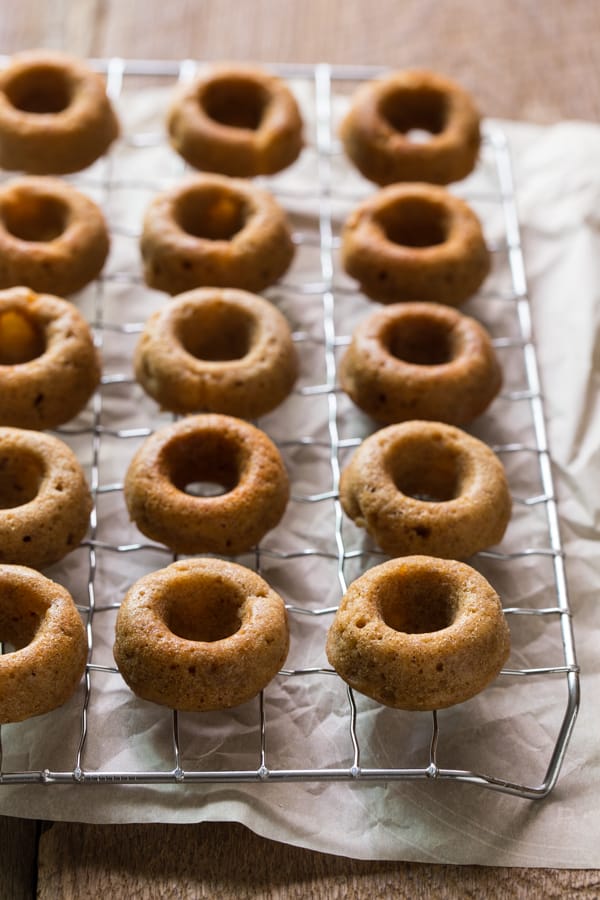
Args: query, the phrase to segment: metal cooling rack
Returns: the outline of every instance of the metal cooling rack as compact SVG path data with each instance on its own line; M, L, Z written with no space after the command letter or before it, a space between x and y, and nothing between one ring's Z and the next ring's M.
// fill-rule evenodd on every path
M525 620L538 619L542 628L558 626L562 660L504 669L499 679L500 691L511 691L519 682L550 678L566 687L564 706L553 743L544 748L548 762L542 778L533 782L477 767L445 766L439 749L447 729L453 729L452 714L398 714L399 730L391 742L405 742L407 722L428 717L426 748L419 763L396 764L363 749L361 699L338 682L347 739L343 764L288 767L279 765L272 752L268 706L263 692L256 703L256 752L244 767L232 766L228 759L218 767L188 765L180 737L180 714L170 711L170 753L152 768L141 766L107 770L86 760L90 730L100 726L93 721L93 692L103 689L92 679L120 679L115 666L97 663L94 655L99 617L119 604L98 601L97 579L100 564L118 567L149 551L171 557L167 550L145 543L108 543L100 537L101 499L121 492L122 481L107 482L102 479L101 455L104 442L129 442L150 433L157 423L106 423L104 393L118 384L125 391L135 389L129 371L106 374L90 405L90 418L58 430L66 441L78 440L89 469L91 489L96 501L91 518L89 538L78 552L84 552L87 602L82 602L83 589L73 590L88 629L89 657L80 703L74 716L78 722L75 754L64 767L42 765L20 770L4 763L0 769L0 784L193 784L245 782L442 780L469 783L531 799L546 796L556 783L577 713L579 685L551 460L548 446L509 151L502 129L486 124L483 149L495 182L495 190L485 195L502 224L502 234L490 249L503 257L510 280L501 290L485 288L483 301L498 300L514 319L515 327L493 335L496 347L521 355L524 383L502 395L507 406L528 410L533 441L526 444L510 439L492 444L500 456L533 456L541 489L514 499L523 511L543 511L546 540L540 545L477 554L474 565L514 566L527 559L548 563L552 574L541 606L514 606L504 609L515 632ZM359 198L341 191L334 167L342 157L334 126L334 102L338 93L348 93L353 84L380 74L374 67L333 67L325 64L314 67L295 65L270 67L278 74L304 86L315 107L308 112L314 124L314 136L304 152L316 155L316 178L300 195L312 207L312 227L295 229L297 246L316 246L319 270L301 284L284 281L274 289L274 296L318 297L321 305L322 339L316 339L301 327L293 334L300 353L310 345L322 354L324 381L298 387L297 394L326 402L326 438L298 433L278 442L282 449L315 448L324 452L329 470L328 489L291 498L293 503L313 505L317 516L325 504L333 504L333 549L305 546L287 552L265 542L246 562L261 572L269 559L285 566L314 556L328 561L336 575L338 596L346 590L349 567L359 571L381 555L372 547L351 544L337 494L343 455L361 441L361 434L340 433L342 397L337 384L336 363L340 351L350 336L340 328L336 307L357 294L354 286L341 282L336 255L339 245L336 227L339 201L347 209ZM191 77L197 68L194 62L127 61L112 59L91 61L94 67L106 74L109 94L117 103L130 84L141 91L158 82L164 88ZM141 330L140 322L112 323L104 305L110 283L141 284L140 270L103 275L92 288L91 319L99 347L108 348L115 335L135 334ZM120 173L112 153L98 167L71 179L85 189L94 190L106 208L116 190L158 190L160 184ZM301 682L340 681L327 666L286 667L276 679ZM296 602L287 602L290 619L310 624L329 621L337 604L308 607ZM298 197L276 178L265 181L285 206ZM127 136L122 139L142 148L164 140L163 133ZM113 234L136 239L138 233L109 218ZM22 726L3 726L0 736L7 751L13 729ZM471 197L467 184L466 198L477 200L477 188ZM33 732L43 745L43 731Z

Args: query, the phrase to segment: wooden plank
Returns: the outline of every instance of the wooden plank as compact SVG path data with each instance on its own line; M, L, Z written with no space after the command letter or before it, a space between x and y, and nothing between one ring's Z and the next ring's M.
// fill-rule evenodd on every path
M38 840L38 824L34 821L0 816L0 900L26 900L35 896L37 844Z
M511 900L559 897L598 898L600 886L600 873L586 870L537 870L361 861L307 851L261 838L239 824L209 823L197 825L82 826L71 824L55 824L40 840L38 900L135 896L137 900L195 897L226 898L275 897L285 900L334 900L405 898L409 900L458 900L469 896Z
M75 0L61 4L49 4L43 0L23 0L17 4L6 4L0 22L0 47L3 53L38 45L61 47L79 55L163 58L231 59L372 64L391 66L431 66L457 78L474 93L485 114L545 122L568 118L600 119L600 89L595 56L600 36L600 4L582 0L545 0L506 0L502 3L485 3L473 0L387 0L347 0L343 4L333 0L205 0L201 3L153 0Z

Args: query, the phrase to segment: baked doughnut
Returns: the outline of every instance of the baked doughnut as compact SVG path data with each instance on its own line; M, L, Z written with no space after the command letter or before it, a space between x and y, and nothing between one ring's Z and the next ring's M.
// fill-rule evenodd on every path
M47 50L35 50L14 55L9 64L0 74L0 166L5 169L23 171L35 174L67 174L86 168L105 152L119 134L118 120L107 96L104 79L79 60L67 55Z
M14 651L0 655L0 724L19 721L54 710L66 702L73 694L85 669L87 654L87 643L84 627L71 595L65 588L30 568L16 565L0 565L0 641L13 645Z
M72 303L53 296L36 294L25 287L0 291L0 425L43 430L57 427L73 418L86 404L100 380L100 360L87 322Z
M0 561L41 569L59 560L76 548L87 530L92 504L90 492L81 466L71 449L61 440L47 433L0 426Z
M278 406L290 392L297 374L297 358L287 321L274 305L256 295L234 289L205 288L181 294L150 317L138 342L134 356L135 376L146 392L164 408L179 413L209 411L252 419L262 415Z
M264 432L240 419L214 413L184 418L155 432L143 442L130 463L125 480L125 499L131 518L144 535L165 545L177 553L192 554L207 552L231 556L248 551L270 530L276 526L284 513L289 495L288 477L278 450ZM219 494L203 494L195 489L206 485L222 488Z
M360 527L364 527L384 552L392 556L421 554L453 559L463 559L501 540L511 515L511 500L504 468L495 453L480 440L453 426L441 423L415 420L388 426L363 441L342 473L340 481L340 498L344 511Z
M295 161L303 146L302 121L296 100L288 87L280 78L254 67L236 64L213 66L179 91L169 111L167 124L172 146L186 161L197 169L241 177L275 174Z
M174 295L200 286L235 287L258 293L279 279L290 265L295 252L284 210L268 192L240 179L232 179L217 175L198 175L156 196L149 206L144 219L141 248L147 285Z
M459 85L447 78L428 70L406 70L392 73L381 79L368 82L359 88L341 125L340 134L347 155L366 178L380 185L404 181L421 181L445 184L463 179L471 172L477 162L480 146L480 115L470 95ZM410 133L416 130L428 132L426 141L413 140Z
M509 655L510 635L498 595L483 576L464 563L421 556L411 556L389 561L370 569L351 584L342 600L328 634L326 648L328 659L341 677L356 690L387 706L410 710L434 710L448 707L472 698L497 677Z
M462 200L441 187L423 184L397 184L383 189L361 203L348 217L342 232L342 263L347 273L358 281L363 292L372 299L385 303L404 301L434 301L457 307L477 291L490 271L490 257L479 220L470 207Z
M114 656L122 676L131 689L142 698L180 710L201 711L228 708L244 703L259 693L277 673L287 656L289 641L286 610L282 600L261 577L251 570L234 563L217 559L197 558L178 562L143 577L130 588L122 603L117 617Z
M17 178L0 186L0 288L25 285L36 291L53 294L63 297L78 291L95 278L102 269L109 251L109 238L107 226L101 211L94 201L65 182L55 178L30 176Z
M342 388L360 408L379 422L386 424L412 419L425 419L460 425L471 421L485 410L499 391L502 381L502 373L488 333L477 321L450 307L432 303L404 303L392 305L376 311L354 330L351 343L340 362L340 379Z

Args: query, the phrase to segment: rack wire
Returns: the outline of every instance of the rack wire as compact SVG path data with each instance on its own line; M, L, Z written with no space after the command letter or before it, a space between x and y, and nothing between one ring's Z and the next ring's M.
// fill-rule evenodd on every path
M112 624L124 589L136 578L174 558L166 548L143 541L122 515L122 485L126 462L136 444L166 420L134 384L127 358L147 311L165 300L143 286L137 248L141 209L153 193L185 174L185 164L168 148L158 111L154 126L131 131L125 118L121 146L87 171L68 179L97 199L104 208L113 235L113 262L78 301L89 319L106 362L102 382L87 411L57 433L75 449L88 471L94 502L88 539L54 574L73 592L86 625L89 651L82 691L66 707L37 720L1 728L0 784L170 784L183 786L252 782L330 781L379 782L426 780L463 782L531 799L547 796L557 781L577 714L579 683L559 523L509 149L502 128L486 122L480 172L456 188L478 208L494 260L494 273L468 308L489 327L508 376L503 394L476 428L506 463L521 534L532 535L532 542L514 547L509 536L501 546L478 554L471 562L499 586L517 649L495 685L469 703L432 715L384 710L347 688L324 660L324 633L348 582L384 556L345 519L337 494L343 462L371 428L338 388L337 364L350 335L348 325L368 313L370 305L341 270L338 258L340 221L370 187L349 169L336 137L336 116L354 84L379 75L378 68L320 65L271 66L292 84L311 123L301 169L262 180L290 212L300 264L266 294L290 316L304 371L289 407L259 421L287 457L293 487L290 516L253 553L239 560L264 575L286 600L296 652L270 686L242 710L193 716L143 703L128 692L111 657ZM110 59L91 61L107 78L108 92L116 103L164 95L195 73L198 63ZM524 752L524 772L503 771L501 744L519 740L510 709L527 718L542 715L538 748ZM540 689L547 700L547 720L537 709ZM311 737L317 731L316 745L326 757L312 758ZM105 739L111 746L111 760L103 758ZM128 308L130 293L143 301ZM35 748L24 758L23 741ZM535 658L538 646L551 658ZM326 540L315 523L326 523ZM296 728L300 709L305 722Z

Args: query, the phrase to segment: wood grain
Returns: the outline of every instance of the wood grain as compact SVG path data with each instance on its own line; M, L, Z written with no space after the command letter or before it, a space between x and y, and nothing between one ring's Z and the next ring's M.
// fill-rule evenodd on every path
M238 824L209 823L195 826L103 826L55 825L41 837L38 900L123 896L124 884L135 886L135 900L147 900L188 897L237 898L275 897L292 900L356 900L388 900L392 897L410 900L456 900L468 897L492 897L501 900L566 897L598 897L600 885L599 873L586 871L513 869L360 861L307 851L263 839ZM101 849L111 846L110 859Z
M430 66L457 78L475 95L484 114L550 123L567 117L600 121L600 87L596 51L600 38L600 4L583 0L503 0L502 4L470 0L237 0L58 0L21 0L17 3L4 3L0 20L0 53L40 46L59 48L83 56L220 59L371 64L393 67ZM538 870L440 866L384 862L363 862L319 854L265 840L236 824L206 824L194 826L87 826L55 823L39 840L39 865L36 873L37 823L0 818L0 898L34 897L36 874L38 898L150 897L412 898L555 898L600 896L600 871Z
M38 822L5 817L0 817L0 900L20 900L34 895L36 877L36 859L39 828Z

